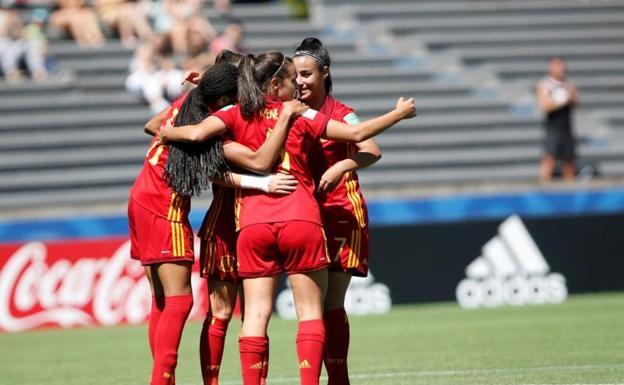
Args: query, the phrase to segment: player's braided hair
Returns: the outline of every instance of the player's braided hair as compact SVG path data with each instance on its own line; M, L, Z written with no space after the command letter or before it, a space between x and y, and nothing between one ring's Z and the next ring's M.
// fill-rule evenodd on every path
M201 143L185 143L179 142L170 144L165 171L165 179L175 193L184 196L196 196L209 189L212 180L222 178L229 169L224 157L222 142L218 136ZM229 64L216 64L204 73L197 87L190 92L176 117L174 127L198 124L209 116L208 103L214 102L221 96L235 97L237 92L237 68Z
M238 88L238 99L243 117L248 118L252 117L265 106L265 94L273 78L283 79L284 74L288 63L292 63L292 59L285 56L280 52L276 51L270 51L256 56L250 54L246 55L242 60L239 66L239 70L240 74Z
M321 41L317 38L313 37L308 37L302 40L302 41L295 51L294 57L299 56L308 56L314 58L318 65L319 70L321 70L326 66L331 68L331 59L328 51ZM332 90L332 82L331 73L328 73L328 76L325 80L325 89L328 94L330 94Z

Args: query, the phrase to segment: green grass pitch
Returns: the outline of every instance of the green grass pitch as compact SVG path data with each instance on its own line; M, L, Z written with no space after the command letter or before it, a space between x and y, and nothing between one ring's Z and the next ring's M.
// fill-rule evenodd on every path
M519 307L466 311L451 303L426 305L396 306L390 314L381 316L351 317L352 340L350 358L350 371L353 385L462 384L611 384L624 383L624 293L573 296L563 305ZM111 328L93 328L69 330L46 330L15 334L0 334L0 385L136 385L149 383L150 359L146 337L146 326L123 326ZM271 353L269 384L298 385L298 371L294 345L296 322L282 320L275 316L270 325ZM200 329L200 323L192 322L187 325L181 345L177 377L177 385L200 385L197 341ZM241 384L237 348L238 320L234 320L229 330L221 377L221 385Z

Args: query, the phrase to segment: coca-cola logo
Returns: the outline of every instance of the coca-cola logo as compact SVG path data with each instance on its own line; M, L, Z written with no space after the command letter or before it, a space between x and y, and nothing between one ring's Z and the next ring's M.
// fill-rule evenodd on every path
M110 241L108 245L113 252L110 256L95 257L83 256L89 254L90 248L88 242L78 243L76 247L68 247L62 248L64 255L53 255L49 251L53 246L38 242L33 242L22 245L6 258L4 253L0 254L6 262L0 268L0 330L13 332L46 326L59 326L67 328L76 326L103 325L109 326L121 323L140 323L145 321L149 314L151 295L148 281L144 277L144 270L140 263L129 258L129 240ZM192 280L195 303L191 316L203 316L206 306L204 280L200 278L198 272L193 272Z

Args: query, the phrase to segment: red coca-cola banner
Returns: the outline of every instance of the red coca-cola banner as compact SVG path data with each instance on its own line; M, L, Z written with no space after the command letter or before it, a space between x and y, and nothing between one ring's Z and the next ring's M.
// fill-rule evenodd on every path
M149 285L140 262L129 259L130 241L126 238L107 238L94 240L75 240L25 243L17 244L0 244L0 331L14 332L43 327L69 327L99 325L110 326L125 323L135 324L145 322L148 316L151 302ZM196 263L192 278L195 303L190 318L203 318L207 307L205 280L200 278Z

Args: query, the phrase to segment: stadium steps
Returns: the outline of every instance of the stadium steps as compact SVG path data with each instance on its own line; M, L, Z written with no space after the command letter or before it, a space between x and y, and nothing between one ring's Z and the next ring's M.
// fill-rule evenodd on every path
M245 44L252 53L276 48L290 54L302 38L309 35L321 36L332 54L335 95L365 118L390 110L399 96L416 96L419 117L398 124L378 138L384 159L370 169L360 171L364 189L425 187L431 184L455 184L536 180L542 145L541 119L532 111L518 109L499 97L497 83L487 93L476 87L464 72L482 67L505 82L523 82L528 90L543 76L545 55L569 54L570 73L581 90L582 111L597 111L616 127L624 127L622 80L624 76L624 1L514 0L501 1L487 0L390 1L360 0L355 7L350 1L327 0L325 27L300 20L283 20L291 12L284 4L254 5L235 5L231 15L243 21L247 34ZM67 41L52 41L49 50L61 68L69 74L65 79L43 84L0 85L0 210L51 205L90 206L96 202L118 204L125 202L131 185L141 165L150 138L141 130L150 113L137 97L126 94L123 87L132 53L113 39L100 48L83 49ZM596 161L604 174L624 176L624 147L617 141L602 145L581 141L580 150L584 161ZM403 50L362 44L358 31L385 26L399 41L425 48L408 58ZM463 65L453 77L426 63L431 55L447 55ZM343 30L331 20L351 13L362 23L354 30ZM208 6L205 13L219 30L226 21Z
M68 128L59 128L53 131L48 130L36 131L14 132L3 134L0 143L0 151L7 153L24 151L47 150L55 149L62 150L73 147L88 148L101 146L103 143L107 145L124 145L133 144L142 145L145 149L152 138L145 134L140 126L133 125L131 126L108 127Z

